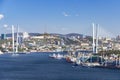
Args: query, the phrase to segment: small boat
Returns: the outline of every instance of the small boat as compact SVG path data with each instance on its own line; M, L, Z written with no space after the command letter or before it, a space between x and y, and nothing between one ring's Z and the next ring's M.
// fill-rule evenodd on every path
M66 61L70 63L72 63L71 58L70 57L66 57Z
M87 62L89 63L82 63L82 66L85 67L93 67L100 66L100 64L98 63L91 63Z
M58 53L55 58L58 59L62 59L63 57L64 56Z
M56 54L55 53L50 55L49 56L49 57L54 58L56 58Z
M64 56L58 53L58 54L53 53L55 54L49 55L49 57L57 59L62 59L63 57Z

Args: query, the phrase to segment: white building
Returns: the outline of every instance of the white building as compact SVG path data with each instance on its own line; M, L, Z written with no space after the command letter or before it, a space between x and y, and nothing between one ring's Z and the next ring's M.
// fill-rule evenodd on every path
M29 36L29 34L27 32L23 32L23 38L28 38Z

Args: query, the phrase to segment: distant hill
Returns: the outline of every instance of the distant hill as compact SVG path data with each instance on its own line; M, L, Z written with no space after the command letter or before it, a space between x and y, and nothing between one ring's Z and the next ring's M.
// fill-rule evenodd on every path
M12 33L8 33L7 32L6 37L12 37ZM21 31L19 34L20 35L22 35ZM15 37L17 34L18 33L15 33Z
M62 37L69 37L67 38L71 37L75 36L73 37L78 37L78 35L81 39L83 36L83 34L75 33L64 34L54 33L49 33L49 35L56 35ZM43 33L29 33L30 36L38 36L43 35ZM9 33L5 36L10 37L13 35L10 33ZM22 34L21 32L20 35ZM15 34L16 36L16 33Z
M73 36L78 37L78 35L81 39L83 36L83 34L75 33L70 33L65 35L67 36L65 37L72 37Z
M30 36L39 36L43 34L40 33L29 33Z
M30 36L39 36L45 34L43 33L29 33ZM55 33L46 33L50 35L51 35L64 36L63 34Z

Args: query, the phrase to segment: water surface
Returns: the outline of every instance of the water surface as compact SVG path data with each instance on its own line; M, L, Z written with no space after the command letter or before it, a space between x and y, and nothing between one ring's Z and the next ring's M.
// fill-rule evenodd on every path
M107 69L93 68L88 68L77 66L78 67L73 67L73 64L67 63L64 59L60 60L53 59L48 56L50 54L46 53L34 53L30 54L23 54L18 56L4 55L0 55L0 80L120 80L120 70Z

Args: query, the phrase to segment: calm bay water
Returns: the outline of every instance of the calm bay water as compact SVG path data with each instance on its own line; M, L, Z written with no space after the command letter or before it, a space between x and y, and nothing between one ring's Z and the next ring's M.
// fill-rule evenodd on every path
M0 80L120 80L120 70L105 69L95 68L88 68L77 66L78 67L73 67L72 68L73 64L67 63L64 59L62 60L58 60L50 58L49 59L48 53L35 53L33 54L23 54L18 56L4 55L0 55Z

